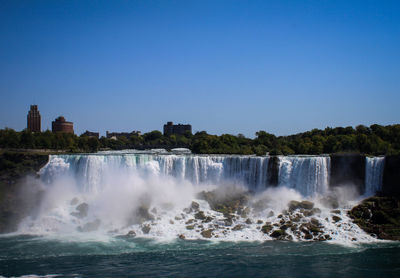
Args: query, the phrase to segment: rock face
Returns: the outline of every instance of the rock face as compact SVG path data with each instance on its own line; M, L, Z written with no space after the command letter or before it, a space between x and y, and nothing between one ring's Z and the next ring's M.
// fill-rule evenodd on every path
M398 156L386 156L385 159L383 178L382 191L382 195L387 196L395 196L400 197L400 170L399 172L400 166L400 155L396 155Z
M371 197L366 199L360 204L352 208L349 215L358 226L368 233L376 235L379 239L400 240L400 199L392 197Z
M232 190L227 192L219 191L218 189L211 191L203 191L198 194L198 198L205 200L209 203L211 209L226 214L236 213L238 210L242 212L245 208L244 207L247 203L250 197L249 193L244 191L236 190Z
M275 156L271 156L268 163L267 173L268 179L268 184L271 186L276 186L278 185L279 171L279 157Z
M331 162L330 187L342 186L351 184L355 186L359 194L362 195L365 191L365 168L366 164L364 155L354 154L331 154Z

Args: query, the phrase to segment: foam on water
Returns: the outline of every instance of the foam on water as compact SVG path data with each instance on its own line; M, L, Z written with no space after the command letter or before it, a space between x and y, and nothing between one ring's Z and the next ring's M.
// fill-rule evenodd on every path
M269 223L277 230L284 221L289 222L299 210L292 214L288 213L288 203L293 200L301 201L306 199L314 202L320 211L311 215L302 217L298 225L309 223L313 217L318 222L325 235L329 235L332 242L349 243L354 242L369 242L377 240L365 233L348 218L347 212L355 202L346 200L335 212L322 200L325 196L336 194L328 189L330 157L301 156L279 157L279 187L269 187L268 167L269 157L208 155L163 155L151 153L125 152L89 155L61 155L51 156L47 165L40 171L41 179L46 189L38 212L21 223L18 233L53 236L75 240L102 240L134 231L137 237L150 238L163 241L175 240L181 234L187 239L203 239L201 232L205 230L212 230L212 241L261 241L273 239L267 234L260 230L265 223ZM244 192L249 190L253 192L248 202L248 212L244 215L232 213L231 223L227 225L227 215L211 209L208 202L199 198L198 192L216 190L223 193ZM286 232L295 241L304 239L295 232L287 228ZM83 203L87 204L88 210L80 216L76 207ZM195 218L199 210L210 218L206 221ZM189 209L193 200L199 204L199 209ZM138 210L145 214L150 214L151 218L141 219ZM340 217L340 221L333 221L333 215Z

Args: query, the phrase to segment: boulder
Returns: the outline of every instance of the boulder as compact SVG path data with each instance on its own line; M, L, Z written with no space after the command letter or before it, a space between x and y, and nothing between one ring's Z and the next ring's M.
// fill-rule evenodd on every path
M194 215L195 219L204 220L206 219L206 217L204 213L204 211L200 211L198 212Z
M272 232L273 226L271 224L267 224L263 226L262 225L261 231L266 234L270 232L271 230Z
M253 223L251 219L249 218L247 218L245 223L249 225Z
M130 231L125 235L128 237L136 237L136 232L132 230Z
M151 229L150 225L143 225L141 230L143 230L141 231L145 234L148 234L149 233Z
M275 230L269 235L274 238L279 238L286 235L286 232L282 230Z
M71 215L76 217L79 218L83 218L87 216L89 208L89 205L86 203L82 203L76 207L77 212L72 212Z
M340 221L343 219L338 216L334 215L333 214L332 219L335 223Z
M207 229L209 230L205 230L201 232L201 235L205 238L211 238L212 236L213 229Z
M192 201L191 206L192 209L196 211L199 210L200 206L197 202Z
M186 239L185 235L181 234L178 236L179 239L184 240Z

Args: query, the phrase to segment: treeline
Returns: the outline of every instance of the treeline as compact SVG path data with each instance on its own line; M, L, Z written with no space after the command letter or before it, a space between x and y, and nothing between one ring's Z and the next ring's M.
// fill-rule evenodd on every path
M135 148L139 149L160 148L170 149L180 147L185 147L191 149L193 153L206 154L252 154L263 155L267 153L274 154L313 154L349 152L376 155L400 154L400 125L393 125L383 126L375 124L369 127L360 125L355 128L351 127L340 127L332 128L328 127L323 130L316 129L306 132L288 136L278 136L262 131L257 131L255 139L247 138L241 134L237 135L224 134L220 136L208 134L204 131L192 134L164 136L160 131L153 131L140 135L133 135L128 138L120 136L117 140L103 137L99 138L60 133L53 133L49 131L38 133L32 133L27 131L17 132L11 129L0 130L0 148L47 149L61 149L73 152L92 152L102 149L118 150Z

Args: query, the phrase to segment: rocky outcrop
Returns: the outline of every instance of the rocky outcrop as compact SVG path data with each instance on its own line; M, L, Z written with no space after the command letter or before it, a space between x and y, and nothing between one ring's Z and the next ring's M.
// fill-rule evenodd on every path
M386 156L385 159L383 178L382 190L381 194L384 196L395 196L399 197L400 195L400 155L396 155L398 156Z
M356 154L330 154L331 159L330 182L330 187L344 186L353 185L361 196L365 191L365 168L366 164L364 155Z
M368 233L375 235L378 239L400 240L400 199L392 197L370 197L361 202L360 204L354 207L349 211L349 215L358 226Z
M276 186L278 185L279 173L279 157L275 156L271 156L269 159L267 171L268 181L268 185L272 186Z
M0 233L7 233L16 231L21 220L27 216L35 214L37 205L41 200L43 196L43 192L37 181L37 172L48 162L49 156L46 154L19 152L0 152ZM23 191L26 194L19 194Z

